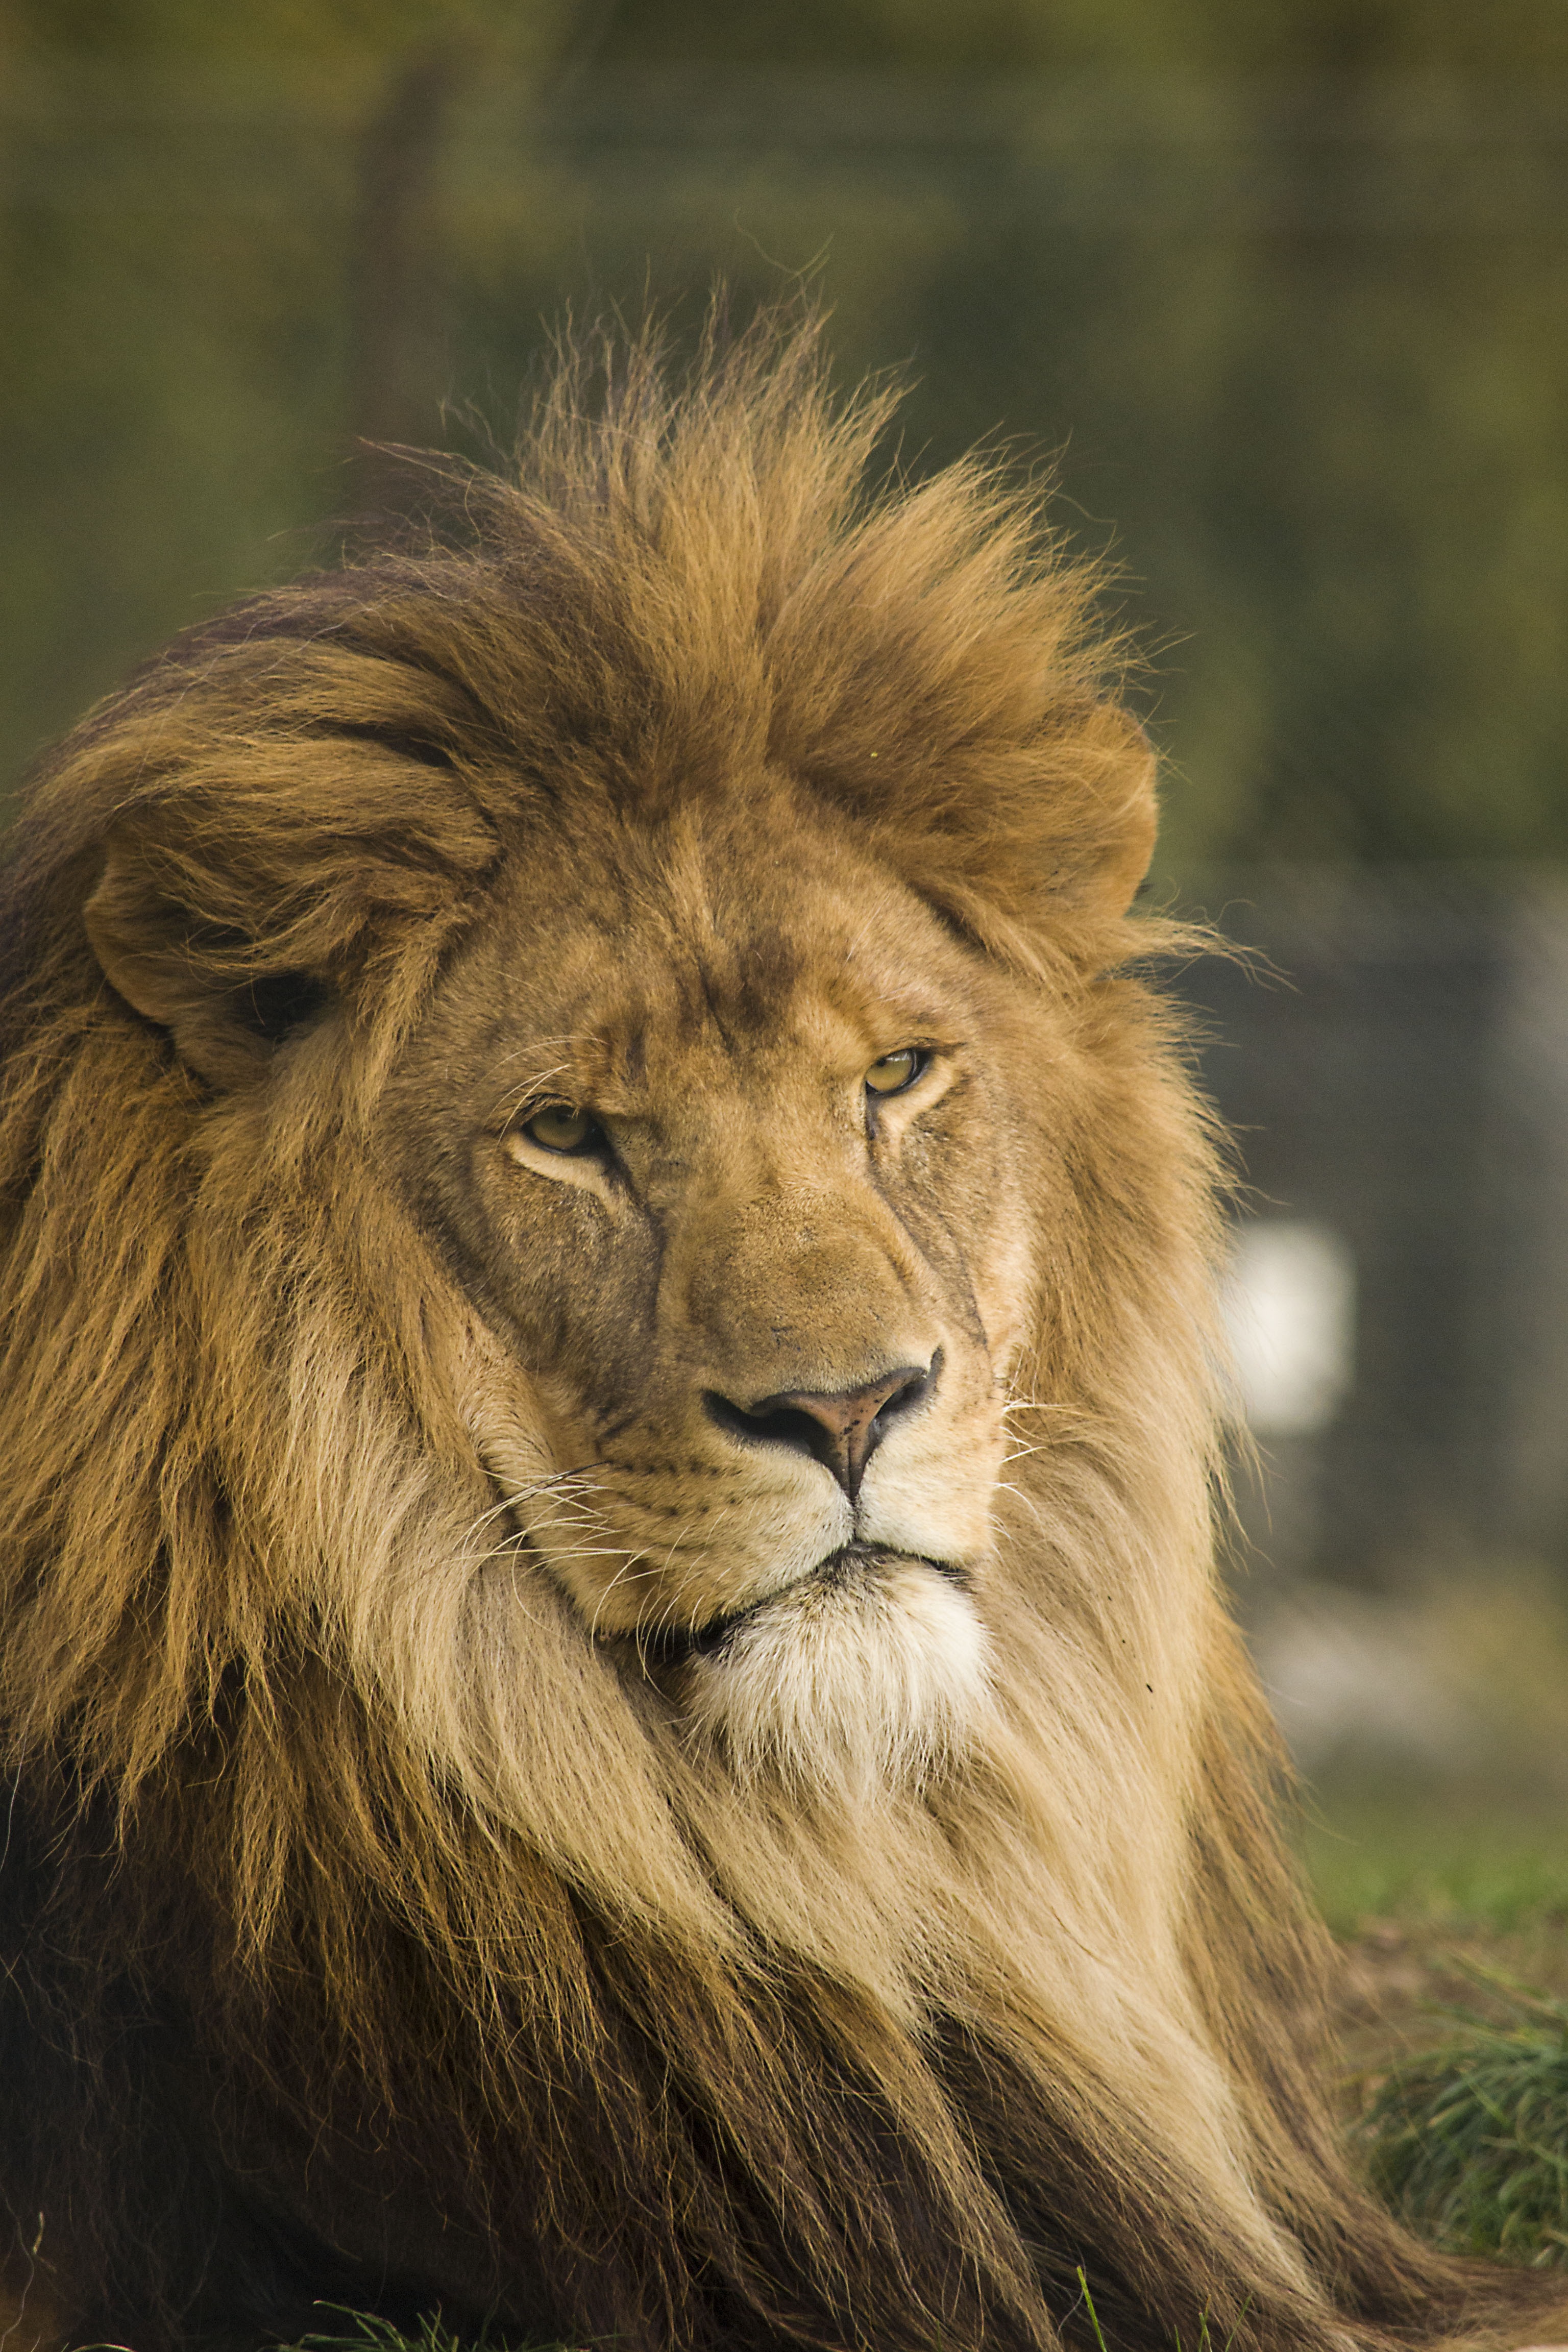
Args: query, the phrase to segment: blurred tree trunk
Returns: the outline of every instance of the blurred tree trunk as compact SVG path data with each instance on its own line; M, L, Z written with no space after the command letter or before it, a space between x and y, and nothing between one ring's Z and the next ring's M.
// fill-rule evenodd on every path
M364 132L361 159L359 209L349 298L352 326L351 432L358 507L373 512L406 503L408 478L384 446L435 441L446 359L447 288L437 186L442 142L464 63L455 46L424 49L395 62L382 104Z

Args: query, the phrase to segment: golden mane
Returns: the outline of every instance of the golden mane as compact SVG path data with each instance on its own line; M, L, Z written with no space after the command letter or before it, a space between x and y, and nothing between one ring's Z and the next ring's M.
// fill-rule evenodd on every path
M1171 1014L1128 966L1161 937L1123 911L1149 853L1149 758L1105 695L1090 579L1042 537L1035 502L976 463L867 496L889 402L831 399L816 333L759 327L669 387L652 343L563 366L511 478L458 475L446 532L266 596L184 638L70 737L33 786L4 888L2 1718L14 1792L0 1899L1 2187L44 2230L76 2327L159 2345L265 2343L307 2323L311 2294L653 2347L1036 2347L1082 2335L1080 2263L1117 2352L1209 2328L1259 2347L1328 2347L1456 2325L1484 2291L1404 2239L1346 2175L1317 2076L1323 1946L1276 1836L1274 1734L1214 1586L1214 1147ZM507 1355L371 1146L386 1085L506 867L552 828L583 844L725 804L740 768L785 778L993 964L1060 1010L1077 1107L1074 1221L1032 1306L989 1602L995 1701L954 1769L843 1805L786 1780L748 1791L635 1697L530 1559L485 1455Z

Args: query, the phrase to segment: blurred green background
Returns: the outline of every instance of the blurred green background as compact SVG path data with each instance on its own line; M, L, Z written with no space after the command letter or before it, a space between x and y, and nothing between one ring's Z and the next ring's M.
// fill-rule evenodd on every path
M1568 8L1556 0L0 0L0 788L9 792L37 749L174 628L325 555L353 517L400 492L366 443L505 444L561 317L658 307L689 325L720 277L741 309L808 281L830 309L839 372L906 369L905 463L921 469L986 437L1057 470L1058 522L1119 567L1115 602L1152 660L1141 694L1169 766L1161 887L1200 896L1209 877L1308 865L1372 875L1436 860L1555 867L1568 845ZM1338 1925L1395 1908L1517 1919L1568 1906L1568 1528L1551 1557L1403 1570L1290 1653L1371 1693L1346 1734L1302 1745L1321 1793L1309 1853ZM1460 1726L1445 1750L1366 1739L1395 1687L1433 1724Z
M923 465L995 435L1058 457L1062 520L1123 565L1128 612L1160 658L1152 716L1176 766L1163 860L1173 877L1213 858L1559 856L1568 845L1562 757L1568 696L1568 13L1557 0L9 0L0 16L5 314L0 770L13 779L36 746L171 629L311 553L318 526L363 503L353 438L450 439L441 409L473 404L505 439L550 320L648 298L689 311L720 273L742 302L807 271L832 309L841 370L910 366L906 451Z

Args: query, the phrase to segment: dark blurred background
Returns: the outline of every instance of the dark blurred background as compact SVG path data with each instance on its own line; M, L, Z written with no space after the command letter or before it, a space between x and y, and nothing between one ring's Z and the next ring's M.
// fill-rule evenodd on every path
M401 494L370 442L506 443L554 321L652 303L689 325L720 276L740 309L806 278L830 308L840 373L907 369L904 461L918 470L986 437L1057 468L1058 522L1120 571L1112 601L1151 656L1142 705L1168 762L1165 832L1152 889L1260 951L1250 967L1200 958L1175 982L1205 1013L1205 1077L1239 1134L1244 1170L1230 1295L1240 1394L1262 1466L1239 1472L1238 1590L1285 1725L1332 1819L1315 1853L1331 1904L1376 1906L1419 1849L1451 1886L1460 1823L1473 1866L1568 1875L1568 8L1552 0L1 0L0 770L9 789L38 746L177 626L326 553L352 517Z

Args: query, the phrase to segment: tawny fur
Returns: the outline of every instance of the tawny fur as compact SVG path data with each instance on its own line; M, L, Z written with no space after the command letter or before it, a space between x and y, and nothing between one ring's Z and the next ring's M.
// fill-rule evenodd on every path
M1126 913L1152 838L1149 754L1106 695L1087 581L1041 535L1035 506L973 465L868 497L886 402L832 403L812 331L756 331L668 390L652 347L564 369L512 478L458 481L452 533L277 593L188 637L83 724L40 774L16 833L5 903L3 1704L9 1771L0 2185L78 2340L255 2346L311 2325L312 2295L628 2347L1038 2347L1085 2336L1080 2263L1115 2352L1212 2334L1263 2348L1521 2331L1532 2288L1444 2263L1403 2237L1348 2177L1325 2106L1320 2043L1324 1947L1277 1838L1274 1738L1214 1579L1215 1156L1173 1019L1135 969L1163 937ZM830 1391L917 1360L941 1377L847 1496L817 1462L726 1433L703 1399ZM601 1110L623 1160L551 1162L528 1138L530 1108L552 1098ZM929 1091L862 1118L860 1068L906 1040L902 1022L936 1041ZM847 1544L847 1581L810 1573Z

